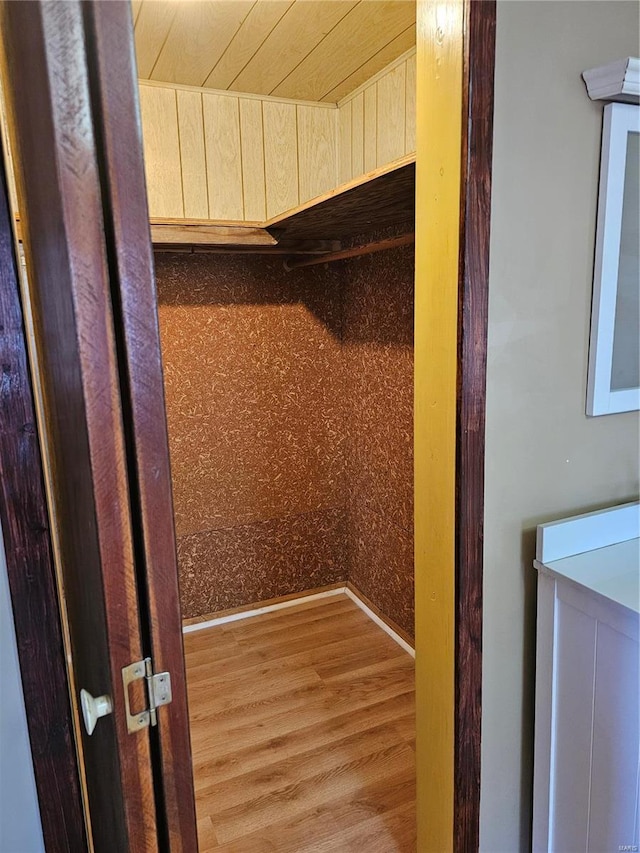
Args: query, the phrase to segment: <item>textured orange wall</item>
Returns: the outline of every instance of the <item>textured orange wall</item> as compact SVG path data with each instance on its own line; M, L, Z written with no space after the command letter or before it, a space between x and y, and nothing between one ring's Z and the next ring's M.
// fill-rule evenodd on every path
M345 490L341 334L342 303L338 275L321 270L287 274L280 258L192 254L156 254L156 267L183 614L191 617L345 579Z
M347 477L347 555L349 580L402 628L413 636L414 628L413 481L413 300L414 278L413 247L408 247L359 258L344 265L343 274L345 281L343 327L345 379L345 418Z
M156 254L156 265L183 612L187 618L349 579L403 629L413 633L412 448L412 250L404 249L325 267L285 272L281 260L244 256Z

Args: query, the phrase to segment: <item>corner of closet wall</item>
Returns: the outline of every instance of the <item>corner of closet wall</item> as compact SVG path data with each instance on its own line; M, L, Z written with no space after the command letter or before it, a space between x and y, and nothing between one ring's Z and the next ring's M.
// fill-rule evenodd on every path
M286 272L280 258L251 255L185 254L160 253L155 258L182 607L184 618L195 618L346 580L346 535L342 321L342 280L336 267Z
M216 90L145 80L139 80L140 102L150 215L155 218L261 223L415 151L415 47L411 48L336 104Z
M286 272L279 259L248 255L162 254L155 256L183 616L208 619L213 613L348 580L396 626L413 637L413 251L409 246L336 264Z
M414 636L413 439L413 386L414 258L412 245L349 260L341 269L343 301L342 345L346 448L347 569L349 581L410 637Z
M413 635L413 250L410 246L344 262L286 272L278 256L202 254L158 254L156 267L184 616L193 618L348 579L396 625ZM356 89L336 91L336 103L320 103L143 81L139 82L151 216L159 218L232 219L259 223L415 152L415 50L414 46L367 80L364 67Z
M336 187L337 163L337 109L335 104L303 101L227 91L220 91L140 80L139 87L150 215L159 218L226 220L236 222L262 222Z
M378 73L338 102L338 183L344 183L415 152L416 47L412 47Z

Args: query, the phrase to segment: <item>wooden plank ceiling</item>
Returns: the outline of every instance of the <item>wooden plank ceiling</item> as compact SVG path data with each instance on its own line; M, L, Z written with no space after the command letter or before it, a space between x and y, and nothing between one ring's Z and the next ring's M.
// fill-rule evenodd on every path
M335 102L348 94L416 43L416 0L133 0L133 9L139 78L157 81L305 100Z

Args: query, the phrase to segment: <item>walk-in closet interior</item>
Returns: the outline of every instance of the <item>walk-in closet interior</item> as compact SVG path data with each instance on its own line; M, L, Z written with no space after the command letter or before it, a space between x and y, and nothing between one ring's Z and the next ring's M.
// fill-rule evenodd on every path
M200 842L202 851L415 851L413 681L413 344L416 13L414 0L215 0L192 2L133 2L146 175L157 284Z

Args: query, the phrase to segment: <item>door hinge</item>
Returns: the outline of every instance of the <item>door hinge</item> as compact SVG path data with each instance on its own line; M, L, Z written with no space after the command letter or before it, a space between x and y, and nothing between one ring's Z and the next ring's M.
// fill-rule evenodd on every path
M146 658L128 665L122 669L127 727L129 733L133 733L147 727L157 725L157 708L172 702L171 681L169 672L165 672L154 674L151 658ZM136 713L131 713L129 689L129 684L145 678L148 703L148 708Z

